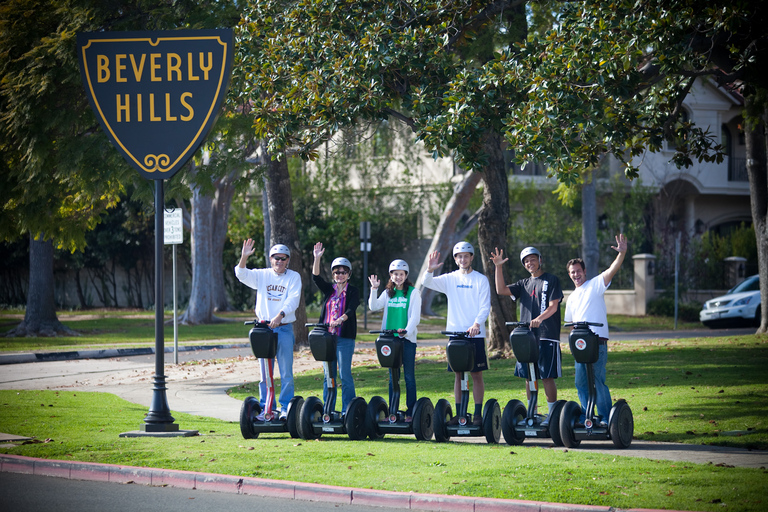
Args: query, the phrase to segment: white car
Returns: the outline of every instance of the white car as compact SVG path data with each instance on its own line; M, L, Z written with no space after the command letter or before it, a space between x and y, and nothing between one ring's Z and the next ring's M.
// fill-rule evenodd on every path
M761 317L761 301L758 274L748 278L733 288L725 295L706 301L700 313L700 321L705 325L711 328L726 326L730 324L745 323L759 325Z

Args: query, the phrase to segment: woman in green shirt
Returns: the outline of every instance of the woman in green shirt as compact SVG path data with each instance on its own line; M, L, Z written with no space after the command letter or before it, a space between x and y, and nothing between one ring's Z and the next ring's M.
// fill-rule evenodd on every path
M420 292L416 289L408 278L409 266L403 259L391 261L389 268L390 279L381 295L377 295L381 280L375 275L371 275L369 279L371 286L369 301L369 308L373 311L384 309L381 330L396 330L403 340L403 370L406 388L406 422L412 422L413 408L417 400L415 373L415 362L417 331L417 327L420 321L421 299ZM390 376L389 391L390 404L392 401L393 385Z

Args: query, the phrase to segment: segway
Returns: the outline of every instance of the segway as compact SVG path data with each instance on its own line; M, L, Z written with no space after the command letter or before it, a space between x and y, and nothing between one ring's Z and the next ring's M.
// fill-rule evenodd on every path
M371 440L382 439L386 433L414 435L417 440L431 440L433 433L432 421L434 410L431 400L425 397L418 399L412 411L412 422L405 422L405 411L399 411L400 394L400 386L399 382L402 363L403 339L398 336L395 330L376 330L368 332L374 334L380 334L375 343L378 358L381 366L389 369L392 385L392 398L389 408L382 396L375 396L368 402L366 417L366 428L368 436Z
M582 440L599 440L610 439L617 448L628 448L632 441L634 425L631 409L624 399L619 399L613 406L610 411L607 427L601 427L595 420L596 391L593 364L599 360L599 336L591 330L588 326L602 326L602 323L578 322L563 324L567 327L574 326L569 336L569 345L576 362L586 364L588 384L588 399L586 407L586 415L583 425L579 423L582 412L579 402L570 401L565 404L560 416L560 433L563 445L569 448L578 447Z
M249 339L254 356L261 360L261 369L267 388L267 394L263 419L258 418L262 410L259 400L252 396L247 397L241 406L240 417L240 427L242 436L246 439L256 439L260 433L276 433L289 432L292 438L298 438L298 414L304 401L301 396L294 396L288 404L287 417L286 421L281 421L277 412L273 410L273 403L275 399L274 380L274 360L277 349L277 334L268 327L269 321L245 321L243 325L254 325L249 334Z
M496 399L487 399L483 409L482 425L473 425L472 416L468 411L469 399L468 380L470 371L474 368L475 360L474 344L470 340L466 331L462 332L441 331L441 334L449 336L449 340L446 348L448 362L454 372L462 372L461 389L461 402L456 413L458 422L454 425L451 403L445 399L440 399L435 406L433 424L435 440L439 442L448 442L452 436L459 437L476 437L485 436L487 443L498 443L501 435L501 409Z
M522 401L514 399L509 401L504 409L501 426L505 441L510 445L519 445L523 443L526 437L533 438L551 438L555 446L562 446L563 442L560 435L559 426L560 415L566 401L562 400L556 401L552 411L546 417L536 413L540 373L538 365L539 353L539 343L537 337L530 329L528 323L522 322L507 322L505 326L514 327L509 339L514 355L518 362L527 366L527 375L526 384L530 394L527 411Z
M329 397L324 405L318 397L310 396L305 400L299 414L298 431L301 438L307 440L319 439L324 434L347 434L351 440L360 440L365 439L367 433L365 424L366 402L362 397L355 397L348 405L344 414L331 410L331 404L335 399L337 394L336 377L337 371L336 364L336 336L328 331L328 324L317 323L304 325L313 328L309 335L310 349L315 360L322 362L325 372Z

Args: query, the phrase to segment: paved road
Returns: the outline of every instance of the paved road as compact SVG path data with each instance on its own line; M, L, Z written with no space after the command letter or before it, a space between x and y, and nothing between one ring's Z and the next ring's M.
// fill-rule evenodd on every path
M169 487L154 487L136 484L128 485L116 483L89 481L13 473L0 473L0 510L11 512L34 512L45 511L68 512L130 512L156 510L167 512L209 512L215 510L224 510L231 512L371 512L393 510L387 508L313 501L290 500L258 496Z

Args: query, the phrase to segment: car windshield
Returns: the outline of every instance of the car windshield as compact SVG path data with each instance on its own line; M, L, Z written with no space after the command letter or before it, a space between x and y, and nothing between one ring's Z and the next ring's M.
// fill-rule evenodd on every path
M755 275L738 284L727 293L729 294L738 293L751 291L755 291L759 290L759 276Z

